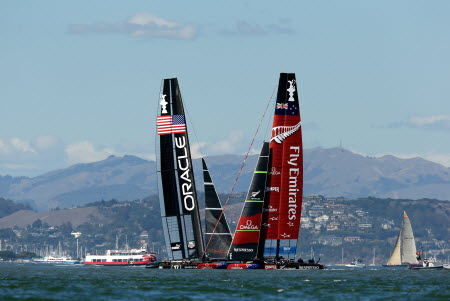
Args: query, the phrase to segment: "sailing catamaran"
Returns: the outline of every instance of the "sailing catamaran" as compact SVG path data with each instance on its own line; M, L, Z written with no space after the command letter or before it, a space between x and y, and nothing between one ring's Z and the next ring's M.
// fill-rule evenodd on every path
M213 268L246 269L260 268L269 269L321 269L325 267L312 260L305 262L301 259L295 262L300 224L303 181L303 152L299 105L295 75L291 73L280 73L279 84L270 143L264 143L232 242L230 231L222 208L204 160L202 160L205 180L206 220L206 232L207 248L204 247L190 153L189 144L183 105L177 79L165 79L160 100L160 113L156 120L159 135L157 168L162 220L170 263L160 264L158 268ZM210 257L218 262L210 261Z
M183 267L189 267L196 268L196 264L187 264L192 261L199 261L204 253L204 245L195 183L192 164L187 127L182 99L177 78L163 80L163 88L160 97L160 107L157 119L157 133L159 137L157 145L157 164L158 188L160 195L160 206L167 251L170 262L165 268L169 268L183 264Z
M282 268L301 269L321 269L325 267L311 260L304 262L300 259L295 263L300 223L302 200L303 176L303 155L300 113L295 74L291 73L281 73L280 75L270 143L264 143L257 164L237 227L228 254L229 259L245 262L228 264L228 269L253 269L257 268L272 269Z
M405 211L404 210L402 226L399 233L392 253L386 265L382 265L385 267L398 267L412 265L418 265L417 255L415 242L413 233L410 221Z

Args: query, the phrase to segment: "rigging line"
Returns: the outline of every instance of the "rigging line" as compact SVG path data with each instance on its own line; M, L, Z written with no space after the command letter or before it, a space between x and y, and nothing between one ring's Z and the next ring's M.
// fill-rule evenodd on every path
M207 244L203 255L205 255L206 251L207 250L213 236L223 215L227 205L234 190L241 173L245 164L254 142L259 131L261 125L264 119L275 92L277 88L277 85L276 85L270 98L266 106L265 110L256 130L243 161L236 177L234 183L230 192L224 205L221 213L217 221L210 237Z
M198 151L200 152L201 158L203 158L205 157L202 151L202 147L195 130L195 127L192 121L193 120L190 116L189 112L185 104L184 107L184 108L187 114L190 125L191 123L192 128L195 138L196 141L198 146Z

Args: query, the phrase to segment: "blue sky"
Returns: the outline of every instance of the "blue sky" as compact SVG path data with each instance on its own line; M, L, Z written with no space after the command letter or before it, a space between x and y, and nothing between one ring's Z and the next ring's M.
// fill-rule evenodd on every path
M305 148L342 146L357 153L373 156L392 154L405 158L420 156L450 167L450 1L142 1L4 1L0 2L0 175L35 175L72 164L100 160L110 155L134 154L148 159L154 158L155 120L161 80L168 77L178 77L190 120L190 134L195 154L245 153L281 72L295 72L297 76L303 124L304 144ZM255 145L259 147L267 128L266 121Z

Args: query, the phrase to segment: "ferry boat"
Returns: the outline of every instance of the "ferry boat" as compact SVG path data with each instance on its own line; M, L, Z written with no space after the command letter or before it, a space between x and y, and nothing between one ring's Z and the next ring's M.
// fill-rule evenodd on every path
M127 249L107 250L106 254L101 255L87 254L84 263L86 265L118 266L144 266L148 264L152 263L156 261L156 257L154 253L149 252L146 246L139 249Z
M45 263L64 264L79 264L82 262L81 261L74 259L71 258L67 256L63 256L55 254L50 254L52 255L46 256L42 259L33 259L33 262L38 263Z

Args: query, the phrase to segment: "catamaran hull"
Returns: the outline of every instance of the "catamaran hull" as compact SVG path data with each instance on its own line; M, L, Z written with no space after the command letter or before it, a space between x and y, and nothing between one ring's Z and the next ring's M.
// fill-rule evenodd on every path
M227 269L227 268L229 264L228 263L216 262L212 263L202 263L197 266L198 269Z

